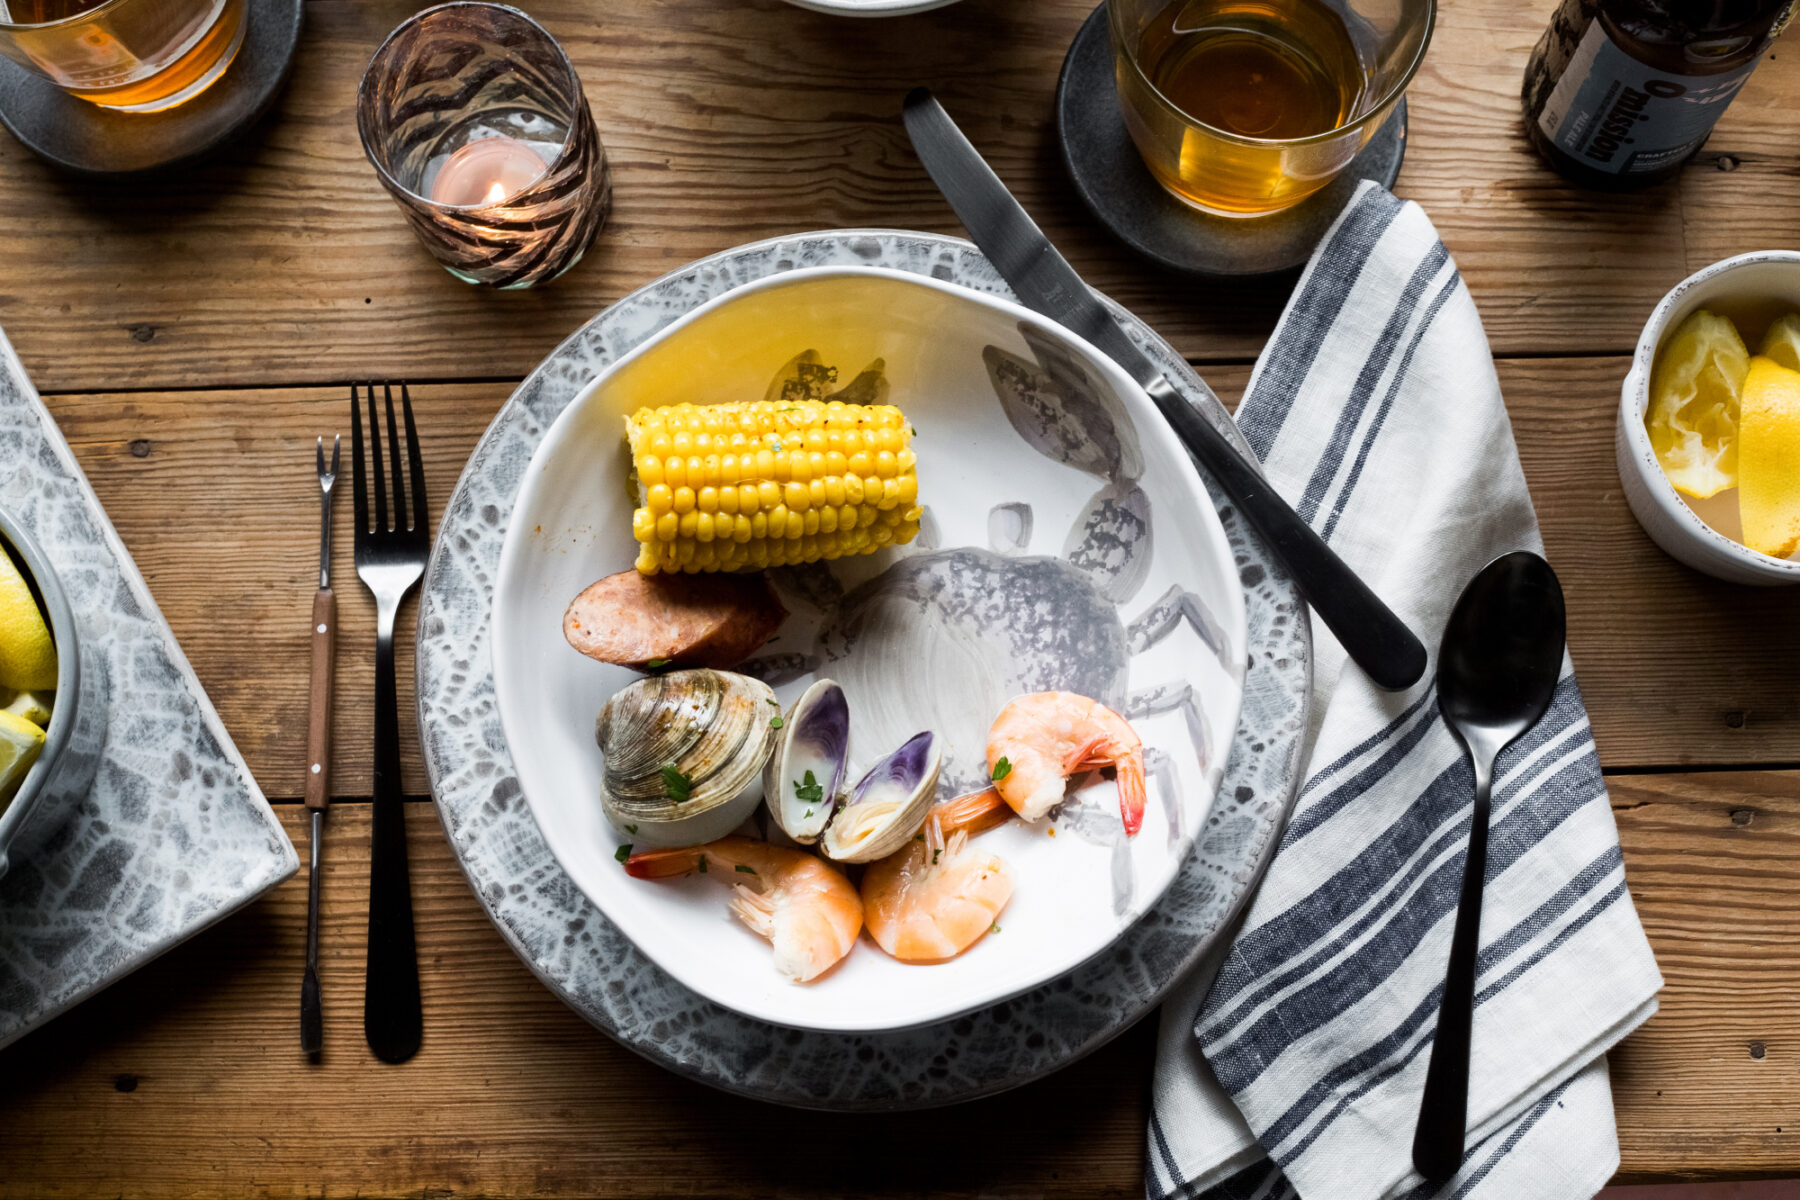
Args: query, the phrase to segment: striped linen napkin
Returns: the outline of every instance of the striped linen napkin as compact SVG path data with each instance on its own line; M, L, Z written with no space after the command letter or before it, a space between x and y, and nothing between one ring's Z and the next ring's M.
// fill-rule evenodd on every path
M1472 770L1438 715L1431 675L1404 695L1379 692L1316 621L1315 697L1304 785L1274 860L1224 960L1203 966L1163 1007L1145 1190L1150 1200L1370 1200L1386 1196L1545 1200L1592 1196L1617 1168L1618 1152L1604 1052L1654 1012L1661 979L1625 885L1620 847L1585 710L1568 661L1547 717L1500 758L1494 793L1472 1051L1469 1149L1457 1178L1435 1189L1411 1171L1410 1150L1448 956L1472 804ZM1493 556L1542 545L1484 333L1468 290L1422 210L1366 183L1316 251L1252 377L1237 420L1279 491L1434 650L1460 589Z

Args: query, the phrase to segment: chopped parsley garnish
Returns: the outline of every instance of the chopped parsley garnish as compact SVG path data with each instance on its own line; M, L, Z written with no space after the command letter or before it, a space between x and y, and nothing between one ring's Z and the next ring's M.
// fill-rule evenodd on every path
M915 835L914 840L918 842L925 842L925 836L922 832Z
M633 847L632 843L626 843L618 846L615 852L615 859L621 863L625 863L631 855Z
M765 702L779 709L780 705L778 700L773 698L768 698Z
M942 851L940 848L932 851L932 860L931 865L937 865Z
M638 826L634 824L625 824L624 829L628 832L634 834L638 833Z
M653 658L647 661L646 666L647 670L657 670L669 665L671 661L669 658Z
M803 818L810 818L814 815L814 811L812 808L808 808L805 812Z
M740 864L735 865L735 870L740 873L744 873L756 875L755 869L745 864Z
M666 793L670 799L678 803L687 801L691 796L693 784L691 777L683 773L671 762L660 769Z
M1002 756L996 763L992 771L992 781L1000 782L1010 775L1012 768L1008 757Z
M773 730L779 730L784 727L785 722L783 717L778 715L771 718L769 724L769 728Z
M797 800L807 803L818 803L822 801L823 795L823 787L816 779L813 771L807 770L804 774L803 782L797 782L793 783Z
M1001 933L1001 927L1000 927L997 922L991 924L989 933L993 934L997 934Z

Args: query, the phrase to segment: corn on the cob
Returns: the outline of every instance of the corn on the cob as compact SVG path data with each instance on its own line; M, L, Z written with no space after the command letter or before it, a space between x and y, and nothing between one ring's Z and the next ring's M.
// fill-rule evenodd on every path
M757 569L869 553L887 545L912 541L921 516L909 423L898 408L806 400L672 405L639 409L625 420L641 502L633 516L633 534L641 546L636 566L643 574Z

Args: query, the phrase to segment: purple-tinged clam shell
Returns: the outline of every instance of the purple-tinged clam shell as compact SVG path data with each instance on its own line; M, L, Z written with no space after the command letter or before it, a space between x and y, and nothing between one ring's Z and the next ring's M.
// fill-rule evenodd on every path
M776 748L766 765L763 790L767 804L778 825L791 837L802 844L816 842L824 830L844 784L849 754L849 711L843 689L831 679L820 679L808 688L785 715Z
M936 736L928 731L917 734L873 766L849 792L844 807L825 832L822 847L829 858L844 862L865 862L883 858L901 848L920 829L935 799L941 757Z

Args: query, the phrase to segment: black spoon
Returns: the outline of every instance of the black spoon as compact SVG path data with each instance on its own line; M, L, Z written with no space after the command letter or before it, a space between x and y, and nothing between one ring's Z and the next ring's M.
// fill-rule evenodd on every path
M1475 794L1468 849L1448 968L1412 1152L1414 1166L1428 1182L1443 1182L1455 1175L1463 1159L1467 1110L1470 1040L1485 871L1492 771L1498 754L1543 718L1558 683L1565 644L1565 605L1558 579L1548 563L1537 554L1516 551L1493 560L1466 586L1450 616L1440 648L1436 679L1440 712L1469 755L1474 772Z

